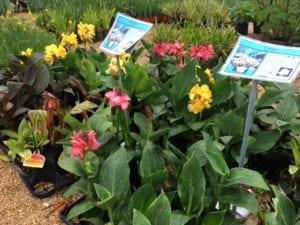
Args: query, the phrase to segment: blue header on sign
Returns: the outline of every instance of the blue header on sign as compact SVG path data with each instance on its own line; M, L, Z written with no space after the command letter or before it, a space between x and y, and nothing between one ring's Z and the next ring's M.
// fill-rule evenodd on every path
M275 47L277 46L271 47L270 44L268 46L264 45L258 45L257 42L252 42L251 40L241 39L240 44L242 46L249 47L253 49L259 50L260 51L264 51L270 53L283 54L287 55L300 56L300 52L298 49L290 47L283 48L283 46L280 47L282 48Z
M117 22L118 23L122 23L130 27L136 28L137 29L146 31L150 29L151 25L149 24L139 22L141 21L136 21L132 19L128 19L128 17L123 17L122 15L118 15Z

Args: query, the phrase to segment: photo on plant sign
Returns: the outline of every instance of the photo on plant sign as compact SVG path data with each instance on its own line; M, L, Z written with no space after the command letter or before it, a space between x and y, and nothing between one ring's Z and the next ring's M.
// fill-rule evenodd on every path
M300 47L294 47L272 44L264 42L241 36L224 64L220 69L219 73L226 76L250 78L251 79L280 82L289 83L293 82L296 78L300 71Z
M253 49L241 46L237 50L231 59L230 63L226 69L224 70L227 72L235 72L239 74L243 74L245 75L252 76L258 68L264 59L267 53L263 52L257 51Z
M118 13L116 18L108 34L103 42L100 47L100 49L111 54L118 55L126 51L135 45L151 28L153 24L141 21L125 15L120 13Z

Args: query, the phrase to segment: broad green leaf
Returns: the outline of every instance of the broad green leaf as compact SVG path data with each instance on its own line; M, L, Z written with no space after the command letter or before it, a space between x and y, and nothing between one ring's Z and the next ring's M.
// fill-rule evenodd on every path
M192 87L194 83L195 79L195 73L196 65L196 61L193 61L191 62L185 66L175 78L173 82L173 85L171 90L172 94L175 98L175 101L177 101L183 98L187 97L188 93Z
M221 210L223 211L210 212L205 215L203 219L202 225L222 225L223 223L224 218L226 211L227 210Z
M266 213L262 213L261 219L262 219L264 225L281 225L277 223L276 220L276 212L268 212Z
M224 217L223 224L221 225L240 225L240 224L230 212L227 212Z
M76 130L77 131L83 128L84 127L82 123L77 119L70 114L66 114L64 118L64 122L65 122L69 125L72 130Z
M64 65L70 69L77 69L76 66L76 59L79 63L80 60L79 55L78 55L74 52L73 51L69 51L67 55L66 54L66 58L63 61Z
M111 193L103 186L99 184L95 183L94 182L94 186L97 196L100 200L104 200L109 198L111 197Z
M134 121L137 126L138 126L140 133L140 134L145 140L151 134L152 130L152 125L150 120L143 114L139 113L135 113L134 116Z
M129 65L132 67L128 68L130 71L125 78L123 85L124 87L129 93L131 95L135 92L137 95L151 91L152 87L152 83L147 73L143 67L137 64L133 65Z
M200 164L200 167L204 166L207 162L207 158L204 152L206 147L205 144L205 140L201 140L194 143L194 144L189 147L187 151L187 155L190 156L193 154L195 155L197 159Z
M269 190L269 188L263 179L261 175L257 172L249 169L243 168L232 168L231 170L230 168L230 173L228 177L225 178L223 184L221 184L225 187L229 187L235 185L242 184L254 187L260 188L265 190Z
M84 201L79 203L74 206L70 211L67 216L67 220L69 220L86 212L90 210L95 206L94 202L88 201L90 200L86 200Z
M79 114L90 110L98 107L98 105L90 101L86 100L85 101L80 103L71 109L70 114Z
M218 81L213 85L212 84L213 101L213 105L218 105L225 102L229 98L231 94L231 90L230 79L226 78L228 79L225 79Z
M111 195L115 195L121 200L125 200L125 198L127 194L130 189L129 176L130 170L128 165L127 162L125 149L121 148L114 153L105 160L100 171L100 179L99 177L100 182L99 183L105 187L111 194Z
M155 172L148 176L144 177L143 176L142 183L152 183L154 185L159 185L163 183L163 181L167 179L168 177L168 172L165 168L164 170L160 170Z
M88 217L84 217L79 219L81 220L79 221L85 221L90 223L94 225L105 225L103 221L98 217L86 218Z
M133 225L151 225L150 221L147 219L148 218L144 216L139 210L133 209Z
M216 118L215 122L221 129L223 135L227 136L231 136L242 135L243 132L244 120L241 116L238 116L235 112L231 111L232 112L229 112Z
M257 103L256 106L257 108L262 107L270 106L276 102L280 98L283 93L281 90L267 90L260 98Z
M152 142L148 141L147 142L142 153L142 158L140 164L140 172L142 177L147 177L158 171L164 170L165 168L165 164L160 152L159 151L159 150L155 148L155 146Z
M221 203L229 203L235 206L241 207L246 209L250 212L256 214L258 213L259 207L254 195L245 190L235 187L230 187L232 188L224 188L221 190L221 194L218 197L218 198Z
M291 122L291 129L294 134L299 135L300 135L300 119L292 119Z
M14 131L10 130L6 130L2 129L4 130L0 130L0 134L4 136L5 136L16 139L18 138L18 133Z
M297 114L299 110L296 101L291 97L287 97L286 99L285 97L275 109L277 113L278 117L278 119L285 121L289 121L292 119L296 118Z
M194 153L189 160L184 164L182 171L178 179L178 194L183 207L185 211L187 216L191 215L198 212L203 205L205 193L206 182L204 174L198 161Z
M84 168L83 168L81 159L78 157L67 157L63 158L60 158L58 161L58 165L63 169L69 172L78 176L80 176L85 177L86 175Z
M171 206L169 201L166 195L162 192L152 203L149 207L145 213L145 215L149 220L151 223L151 225L170 225L171 219Z
M97 176L98 174L100 164L99 159L99 158L94 152L90 151L89 150L85 156L84 161L84 162L83 166L85 170L88 175L89 178L93 178Z
M176 213L172 213L171 216L171 221L170 225L185 225L191 218L182 214Z
M112 122L108 121L106 117L103 115L95 114L89 118L90 124L91 122L91 127L96 133L100 133L101 134L108 130L110 128L112 128L113 124Z
M281 135L279 131L275 130L273 131L263 131L253 134L255 135L251 135L255 140L253 143L248 146L248 151L252 153L260 153L265 152L269 150L273 147L274 147L278 140L280 139Z
M81 193L87 194L88 189L87 187L88 183L87 185L87 180L85 178L81 177L78 181L72 184L64 194L63 196L66 198L70 197L71 196L76 194Z
M300 167L291 165L290 164L288 170L291 175L295 175L299 170L300 172Z
M97 88L97 82L98 84L96 77L96 69L94 63L90 60L86 58L84 58L81 60L80 69L80 73L83 77L85 82L89 85L92 90Z
M177 176L181 170L183 165L184 161L179 159L172 151L168 150L164 150L163 153L163 155L165 159L168 163L168 165L172 168L172 172L171 173L175 175L176 178Z
M130 204L131 208L137 209L143 213L145 213L148 208L150 205L155 199L156 195L154 190L151 184L147 183L137 189L132 195L130 200Z
M278 225L294 225L295 223L296 218L295 207L290 199L281 191L275 186L272 186L272 188L275 194L276 198L275 200L273 199L275 209L277 214L276 215L276 221Z
M117 199L113 196L111 194L105 187L99 184L95 183L94 184L94 188L96 192L97 196L100 200L101 201L96 202L97 207L99 207L103 209L108 210L112 209Z
M223 176L228 174L229 173L229 169L223 156L221 150L220 152L210 138L209 140L206 140L206 148L204 152L204 153L207 158L207 159L211 166L215 171L217 173Z
M299 147L300 145L300 141L299 143L296 139L292 139L291 142L292 149L294 161L295 161L295 165L298 167L300 167L300 151Z
M168 137L171 138L169 137L175 136L181 133L188 131L189 129L188 127L182 124L180 125L176 125L178 126L172 127L170 128L169 131Z

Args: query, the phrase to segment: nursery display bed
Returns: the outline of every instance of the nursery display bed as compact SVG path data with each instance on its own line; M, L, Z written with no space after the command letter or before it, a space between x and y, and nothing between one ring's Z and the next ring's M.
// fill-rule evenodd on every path
M39 225L43 224L60 225L64 225L61 221L58 216L59 207L67 201L62 196L64 189L56 193L50 197L42 199L39 199L31 195L31 194L27 189L21 179L17 170L10 164L6 162L0 161L0 172L1 176L0 185L0 212L1 224L5 225Z
M40 224L49 225L64 225L59 216L60 210L61 212L63 206L70 201L66 199L62 196L65 189L62 190L47 198L39 199L31 195L31 194L27 189L21 179L18 173L13 166L6 162L0 161L0 171L1 175L0 186L0 212L1 224L6 225L42 225ZM259 223L258 219L254 216L250 216L250 217L243 225L258 225Z

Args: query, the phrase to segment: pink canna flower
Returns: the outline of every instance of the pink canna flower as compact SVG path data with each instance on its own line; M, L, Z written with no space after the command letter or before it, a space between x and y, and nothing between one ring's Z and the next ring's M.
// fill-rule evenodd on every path
M113 90L105 93L105 96L109 101L110 108L111 107L119 106L122 110L126 110L128 108L129 104L130 98L126 93L119 91L114 87Z
M96 135L94 131L81 131L77 132L73 131L73 136L71 141L72 147L70 151L71 155L71 157L79 156L82 159L86 153L87 151L94 150L99 149L97 148L101 145L100 144L96 139Z

